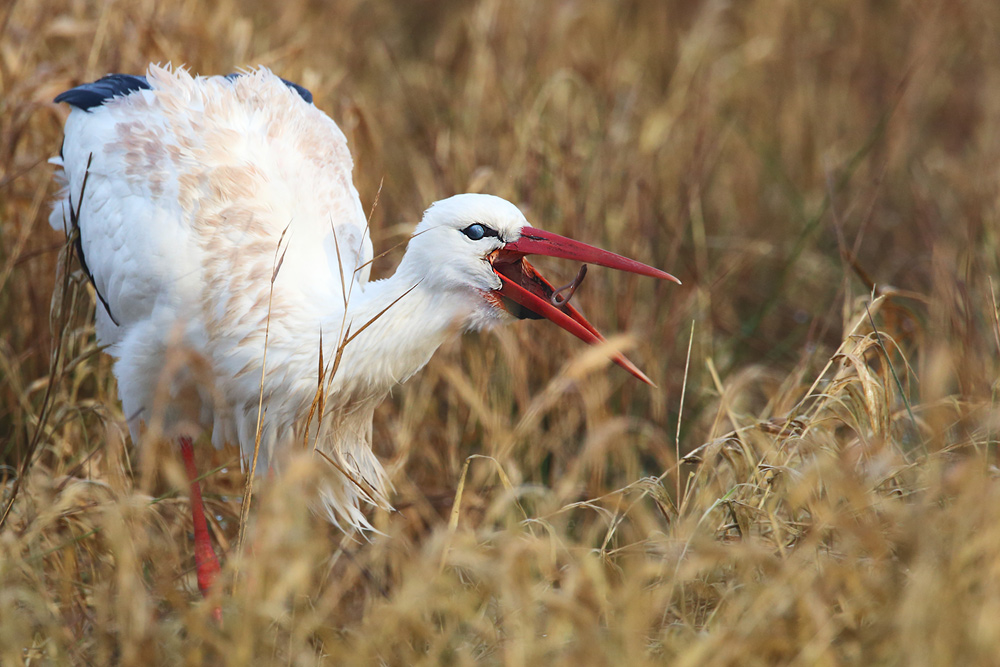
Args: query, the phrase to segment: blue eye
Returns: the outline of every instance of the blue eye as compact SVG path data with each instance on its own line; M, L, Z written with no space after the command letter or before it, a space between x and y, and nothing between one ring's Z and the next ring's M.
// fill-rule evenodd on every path
M462 233L472 240L479 240L487 235L486 228L481 224L475 223L462 230Z

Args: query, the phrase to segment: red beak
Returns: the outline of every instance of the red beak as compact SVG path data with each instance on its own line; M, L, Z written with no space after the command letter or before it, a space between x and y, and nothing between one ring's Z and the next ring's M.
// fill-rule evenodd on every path
M491 256L493 266L502 283L499 294L507 300L506 306L508 311L520 318L546 318L589 344L600 344L606 340L566 299L560 300L558 295L564 288L557 290L524 259L525 255L532 254L575 260L680 283L676 277L655 268L616 254L548 232L525 226L518 240L506 244ZM641 381L654 385L648 377L623 355L616 353L611 359ZM571 285L575 288L583 278L584 271Z

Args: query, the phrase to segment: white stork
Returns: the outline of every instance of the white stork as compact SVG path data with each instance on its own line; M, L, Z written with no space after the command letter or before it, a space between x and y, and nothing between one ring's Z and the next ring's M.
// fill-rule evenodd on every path
M517 207L495 196L462 193L431 205L418 226L393 277L368 282L372 250L362 206L352 180L352 160L344 135L332 119L312 104L310 93L262 68L238 75L193 77L184 70L150 66L146 76L112 75L62 93L55 101L72 104L57 165L62 186L49 223L74 238L78 257L97 294L96 328L99 343L115 358L114 371L134 442L141 425L161 411L165 436L179 441L191 483L199 585L205 593L218 569L201 506L190 444L208 430L214 446L236 442L249 461L260 431L258 471L280 463L280 453L308 439L339 468L322 492L321 504L330 519L341 526L370 530L359 500L388 507L389 480L371 448L372 412L392 387L419 371L451 332L486 328L520 317L545 317L589 343L602 342L602 336L523 259L533 253L587 262L677 282L672 275L629 259L531 227ZM321 348L327 365L347 337L337 371L325 378L325 406L310 424L308 416L316 396ZM180 351L186 362L165 378L165 359ZM622 355L613 359L643 381L649 380Z

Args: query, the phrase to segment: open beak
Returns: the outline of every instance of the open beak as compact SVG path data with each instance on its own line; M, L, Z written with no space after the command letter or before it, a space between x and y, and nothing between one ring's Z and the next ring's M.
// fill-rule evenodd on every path
M524 257L530 254L543 255L589 263L680 283L677 278L663 271L628 258L542 230L524 226L519 239L506 244L491 255L490 260L502 284L498 292L504 299L504 307L516 317L537 319L544 317L589 344L605 343L605 339L569 302L569 297L560 298L560 294L565 288L555 289ZM611 359L641 381L653 385L652 381L622 354L616 353ZM582 270L577 280L566 288L576 288L586 272Z

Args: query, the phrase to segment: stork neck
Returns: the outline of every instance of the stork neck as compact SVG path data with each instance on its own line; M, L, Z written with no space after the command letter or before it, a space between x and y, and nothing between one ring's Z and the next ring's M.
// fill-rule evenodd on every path
M422 368L451 333L461 330L474 307L471 295L437 291L425 285L404 260L393 277L369 283L351 295L348 303L345 332L347 339L335 382L375 391L387 391L393 385L403 381Z

